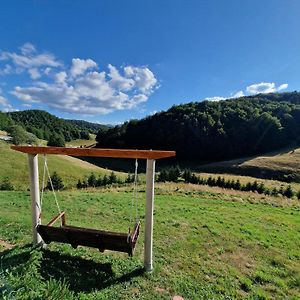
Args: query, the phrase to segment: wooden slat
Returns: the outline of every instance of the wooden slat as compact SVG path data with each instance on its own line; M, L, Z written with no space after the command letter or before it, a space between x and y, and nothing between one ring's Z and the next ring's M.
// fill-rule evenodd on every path
M11 149L21 152L31 154L58 154L63 155L78 156L82 157L87 156L101 157L122 158L127 158L150 159L158 159L170 157L174 157L177 153L174 151L146 150L140 150L118 149L112 149L90 148L74 148L52 147L45 147L23 146L11 146Z

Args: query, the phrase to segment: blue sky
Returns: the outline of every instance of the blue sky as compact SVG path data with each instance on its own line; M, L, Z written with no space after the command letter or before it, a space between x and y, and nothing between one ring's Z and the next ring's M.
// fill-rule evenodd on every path
M4 111L37 108L46 110L60 117L82 119L95 122L115 124L133 118L141 118L154 112L168 109L171 105L206 99L215 100L260 92L289 91L299 90L300 78L300 0L287 0L201 1L150 0L124 1L24 1L3 1L0 12L0 109Z

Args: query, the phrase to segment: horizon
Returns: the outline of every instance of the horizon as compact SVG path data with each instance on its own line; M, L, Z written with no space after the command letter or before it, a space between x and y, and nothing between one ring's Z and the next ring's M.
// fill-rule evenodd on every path
M0 111L35 109L44 110L61 118L82 120L95 123L116 125L131 119L140 119L159 111L163 111L172 106L196 101L209 100L214 101L264 93L295 91L299 89L299 59L300 39L296 33L300 23L299 13L300 3L292 0L284 3L280 1L256 1L241 3L237 1L224 2L220 1L203 2L195 1L188 2L176 1L142 3L135 1L128 3L91 2L87 4L82 1L57 3L32 1L24 2L12 1L4 4L1 12L0 81Z
M15 112L32 111L34 110L48 113L56 117L66 120L84 121L96 124L108 126L116 126L121 125L132 120L141 120L157 113L159 113L167 111L171 109L171 105L170 107L165 109L165 110L158 111L154 113L147 115L144 116L139 119L131 119L125 120L121 122L111 123L102 123L90 121L83 119L84 118L75 119L71 117L70 118L66 117L60 117L55 114L44 109L34 108L25 108L22 110L15 110L6 112L0 110L0 112L5 113ZM244 95L240 97L232 98L234 97L208 100L210 99L203 99L198 101L194 101L183 103L179 103L175 105L182 105L192 103L194 102L199 103L205 101L209 101L216 102L230 100L238 100L242 98L255 97L266 94L266 93L257 93L259 94L248 95ZM295 90L296 91L277 92L267 93L269 94L283 94L296 93L300 93L299 91Z

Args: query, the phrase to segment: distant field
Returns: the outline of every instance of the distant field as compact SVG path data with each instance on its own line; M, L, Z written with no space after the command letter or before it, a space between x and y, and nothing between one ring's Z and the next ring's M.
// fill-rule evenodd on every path
M258 195L180 183L158 184L156 191L154 221L154 270L152 274L143 274L141 268L143 264L144 186L141 186L139 195L142 230L138 243L136 254L132 259L125 255L111 252L100 253L94 249L79 247L76 251L67 245L52 244L45 250L34 249L28 244L31 240L31 222L29 192L0 192L1 205L0 218L0 255L2 271L0 275L0 293L12 294L16 300L47 299L117 299L171 299L175 295L182 295L186 300L213 299L300 299L300 210L299 201L289 200ZM126 187L84 191L66 191L58 193L61 207L67 212L67 220L70 224L109 230L127 231L131 210L132 189ZM43 206L43 218L46 223L56 212L51 193L46 193Z
M96 135L92 134L90 134L90 140L84 140L80 139L74 140L71 141L66 143L66 146L72 147L77 146L75 147L82 146L89 146L95 144L96 142L95 137L96 139Z
M67 156L53 155L47 156L49 169L52 174L55 170L63 179L64 183L67 187L74 187L79 179L81 179L89 175L93 172L96 176L101 175L108 174L112 171L100 168L82 160ZM0 141L0 182L3 178L8 177L16 189L21 190L25 190L29 187L28 174L27 155L10 149L10 144L2 141ZM43 165L43 156L40 154L39 159L40 179L42 175ZM120 177L125 178L127 174L123 173L115 173Z
M300 179L300 148L291 149L285 150L278 152L273 152L265 155L254 157L243 158L239 159L220 162L211 163L206 165L198 166L196 170L211 173L231 173L235 174L252 176L254 177L274 179L278 178L278 176L283 176L292 174L296 174Z

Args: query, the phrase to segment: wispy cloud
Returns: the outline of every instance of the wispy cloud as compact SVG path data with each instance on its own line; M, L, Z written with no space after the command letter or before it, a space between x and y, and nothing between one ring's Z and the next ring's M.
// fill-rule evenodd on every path
M239 98L248 95L252 95L262 93L272 93L281 91L288 88L288 84L286 83L282 84L278 86L277 87L275 83L261 82L262 83L258 83L250 85L246 87L245 92L242 90L236 92L227 97L219 96L209 97L205 98L205 100L212 101L219 101L227 99Z
M10 103L2 94L2 90L0 88L0 110L6 112L14 111L14 109L12 105Z
M9 74L10 73L21 73L24 71L28 71L31 77L34 72L33 79L37 78L36 74L38 69L36 68L47 67L59 67L63 65L59 62L53 54L44 52L39 54L35 47L35 46L30 43L27 43L20 47L19 52L0 51L0 60L6 63L4 70L10 70Z
M156 77L148 67L142 66L134 66L130 65L118 68L109 63L108 70L99 70L98 63L91 59L73 58L70 67L65 67L65 64L59 62L53 54L49 53L39 53L35 46L29 43L25 43L20 49L20 53L10 52L4 51L0 52L0 72L6 68L1 69L1 62L8 64L15 74L26 71L32 80L31 84L24 86L20 85L14 87L10 94L14 96L18 99L27 103L38 103L46 105L50 107L70 113L85 114L105 114L118 110L131 109L136 107L141 103L146 102L150 96L158 86ZM11 74L10 69L5 72Z

